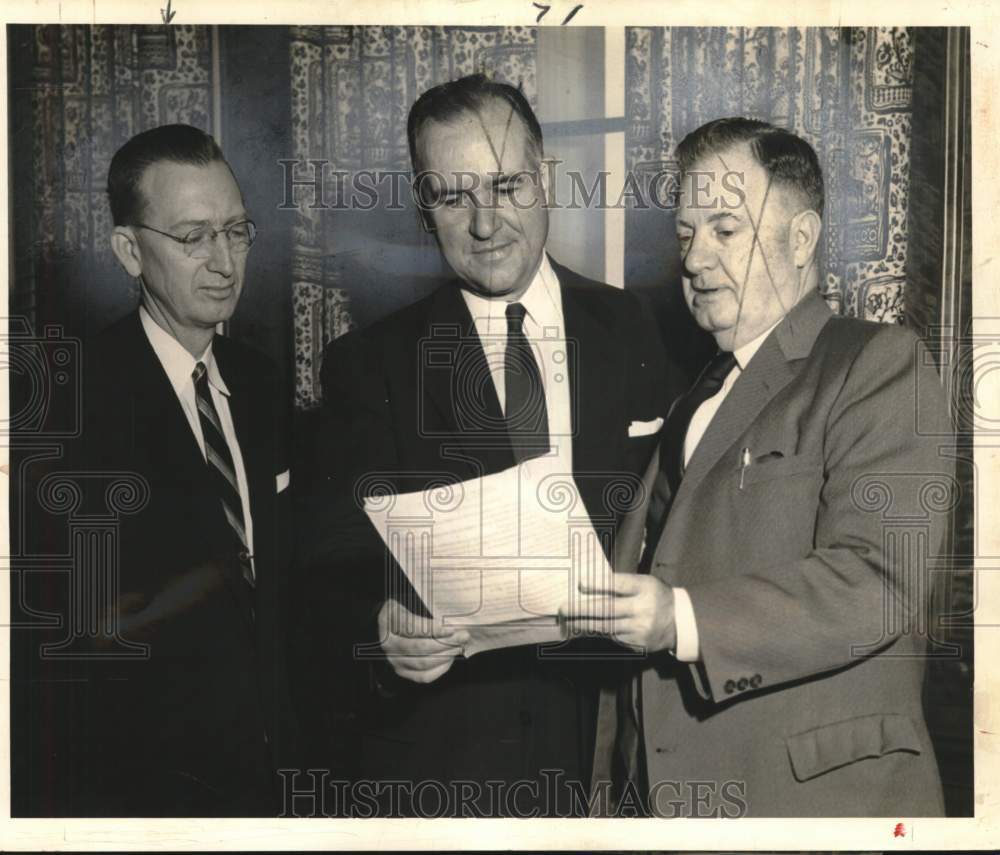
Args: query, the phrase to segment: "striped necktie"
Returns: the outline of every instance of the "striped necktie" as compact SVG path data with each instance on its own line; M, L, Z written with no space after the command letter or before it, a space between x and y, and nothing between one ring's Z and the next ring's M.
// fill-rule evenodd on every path
M252 589L255 584L253 569L251 565L241 496L239 490L231 451L225 438L219 417L211 397L205 364L199 361L192 374L195 386L197 408L205 445L206 460L217 494L220 498L225 517L236 538L240 565L244 580Z

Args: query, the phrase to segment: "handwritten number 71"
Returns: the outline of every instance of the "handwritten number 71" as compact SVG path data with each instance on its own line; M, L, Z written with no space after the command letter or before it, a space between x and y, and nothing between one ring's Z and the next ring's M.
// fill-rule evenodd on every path
M541 10L536 18L536 23L540 23L542 19L552 7L538 2L533 2L532 5ZM568 24L577 13L583 8L583 4L576 5L561 23L564 25Z

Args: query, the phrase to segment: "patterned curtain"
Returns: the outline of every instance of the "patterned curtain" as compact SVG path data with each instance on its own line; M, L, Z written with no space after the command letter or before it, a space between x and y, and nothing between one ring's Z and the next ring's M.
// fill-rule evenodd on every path
M406 123L409 107L422 92L436 84L474 72L485 72L499 80L521 86L530 102L535 103L535 28L385 27L294 27L291 36L293 158L301 162L307 159L328 161L327 171L408 170ZM323 345L352 327L351 290L345 279L341 235L352 227L364 227L364 212L333 212L298 204L294 231L293 282L295 374L295 406L301 410L312 409L320 402L319 371ZM398 235L399 243L416 241L420 230L416 217L404 220L409 233ZM306 191L296 187L298 202Z
M821 263L825 276L820 287L831 307L839 313L892 323L903 322L903 289L906 266L912 88L913 32L903 28L627 28L626 167L638 176L672 169L673 148L687 133L713 118L735 115L763 119L796 132L816 147L826 179L827 195Z
M13 99L15 148L26 167L13 175L16 195L28 209L29 217L15 225L18 238L12 301L13 310L35 322L36 300L53 302L68 287L66 262L72 261L71 277L80 276L79 286L89 290L89 306L81 301L82 310L112 318L134 302L131 294L109 285L107 271L116 270L109 243L111 220L105 193L107 169L114 151L134 133L168 122L185 122L211 131L211 41L208 28L188 26L37 26L12 28L16 51L29 65L18 74L28 78L28 94ZM63 315L57 310L39 313L48 322ZM30 145L30 169L26 156Z

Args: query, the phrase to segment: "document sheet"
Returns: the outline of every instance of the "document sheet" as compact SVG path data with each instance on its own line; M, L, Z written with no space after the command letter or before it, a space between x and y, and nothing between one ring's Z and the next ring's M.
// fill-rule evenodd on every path
M579 584L607 582L612 571L572 476L554 464L547 467L534 460L531 466L522 465L469 481L445 484L419 492L371 496L365 500L365 511L435 621L445 628L466 628L472 639L464 648L466 657L487 649L562 640L564 636L557 615L572 597L580 598Z

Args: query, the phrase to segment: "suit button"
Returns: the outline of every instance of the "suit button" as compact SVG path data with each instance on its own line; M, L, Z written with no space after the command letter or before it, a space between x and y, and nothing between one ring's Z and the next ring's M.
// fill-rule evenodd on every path
M760 674L754 674L750 681L750 686L755 689L759 687L762 683L762 678Z
M525 710L521 710L519 714L519 720L522 726L528 727L532 722L532 717L529 711Z
M740 678L737 684L737 688L741 691L745 691L749 685L749 681L745 678Z
M724 683L724 689L727 694L733 694L736 688L736 686L733 680L729 679Z

